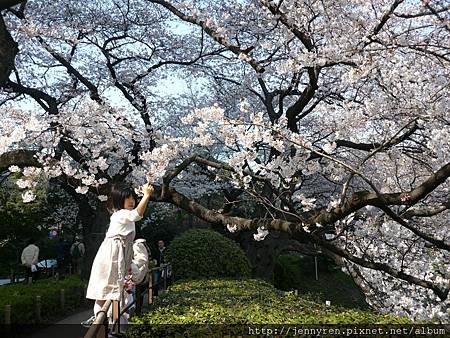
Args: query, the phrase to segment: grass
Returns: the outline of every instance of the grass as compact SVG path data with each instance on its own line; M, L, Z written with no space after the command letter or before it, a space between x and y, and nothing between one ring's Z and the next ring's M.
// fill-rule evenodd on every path
M328 261L322 258L318 257L318 280L315 279L315 271L314 258L310 256L304 256L296 253L293 253L277 257L274 272L274 286L285 291L297 289L300 295L305 295L322 303L328 300L332 304L351 309L352 308L366 310L370 308L365 301L365 297L357 287L351 277L339 270L332 264Z

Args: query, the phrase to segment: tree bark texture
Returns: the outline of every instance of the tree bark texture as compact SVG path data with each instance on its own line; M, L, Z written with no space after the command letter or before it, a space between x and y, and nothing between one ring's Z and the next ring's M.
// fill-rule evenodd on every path
M2 16L0 13L0 88L5 86L9 77L9 76L14 68L14 64L15 58L18 52L18 45L13 39L6 26Z

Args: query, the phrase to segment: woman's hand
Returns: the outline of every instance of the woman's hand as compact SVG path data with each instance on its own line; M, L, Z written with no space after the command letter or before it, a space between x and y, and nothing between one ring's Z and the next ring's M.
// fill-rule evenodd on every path
M144 195L145 196L151 196L154 190L153 186L149 183L147 183L142 187L142 191Z
M151 196L154 191L154 190L153 186L149 183L147 183L141 187L143 195L143 197L136 208L136 209L138 213L141 217L143 216L146 208Z

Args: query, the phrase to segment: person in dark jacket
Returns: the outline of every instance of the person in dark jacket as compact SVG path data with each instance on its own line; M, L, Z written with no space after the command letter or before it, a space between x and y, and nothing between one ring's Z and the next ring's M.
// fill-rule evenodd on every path
M165 243L163 240L159 240L158 243L158 249L156 257L156 266L159 267L166 262L164 257L165 251L166 250Z
M85 247L83 242L82 242L80 237L76 237L75 240L70 249L70 253L72 260L72 273L75 274L81 275L82 265L82 260L85 253Z

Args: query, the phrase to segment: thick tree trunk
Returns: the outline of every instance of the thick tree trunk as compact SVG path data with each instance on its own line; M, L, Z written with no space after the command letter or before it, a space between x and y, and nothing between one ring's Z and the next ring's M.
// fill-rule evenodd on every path
M10 74L14 67L14 63L15 57L18 51L18 46L16 42L15 42L7 29L2 15L0 13L0 88L5 86Z
M253 237L254 231L242 231L231 236L234 240L238 242L240 246L244 251L252 266L252 277L261 278L270 282L273 282L273 276L276 257L287 251L295 251L310 255L312 254L312 245L309 243L301 243L295 240L291 239L288 233L276 231L271 231L267 237L262 241L256 241Z
M106 208L103 204L99 204L96 209L92 208L85 197L79 200L79 213L78 217L83 227L83 239L86 249L83 262L82 271L82 278L88 280L91 272L92 263L99 247L104 238L109 222L109 214Z
M7 170L10 166L15 165L22 167L29 166L34 166L39 167L41 166L34 156L35 156L36 152L35 151L25 150L14 150L4 153L0 155L0 172Z

